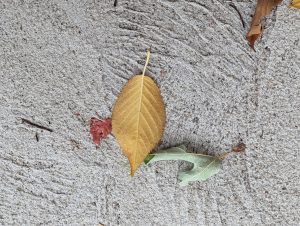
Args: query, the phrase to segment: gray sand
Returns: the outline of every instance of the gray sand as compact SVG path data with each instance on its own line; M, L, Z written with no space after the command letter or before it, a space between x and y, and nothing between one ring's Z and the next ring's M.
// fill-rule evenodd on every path
M0 78L0 225L124 225L129 226L160 225L164 226L215 225L297 225L300 221L299 198L300 177L299 173L300 125L300 11L287 8L288 1L279 6L267 19L263 36L256 46L256 53L249 47L245 38L255 6L255 0L224 1L178 0L119 0L117 8L113 7L113 0L91 0L9 1L1 0L0 5ZM163 162L141 167L132 179L129 175L129 165L112 134L97 150L89 135L89 119L97 113L102 117L108 117L119 92L128 79L142 70L148 46L152 48L152 57L147 73L156 80L160 87L165 102L168 119L161 148L184 143L194 152L217 154L223 153L242 140L247 146L246 154L232 156L223 163L221 172L207 181L193 183L186 187L179 187L177 177L178 170L189 168L188 164L181 162ZM22 123L22 117L52 128L52 133ZM237 12L230 4L234 3L246 23L244 28Z

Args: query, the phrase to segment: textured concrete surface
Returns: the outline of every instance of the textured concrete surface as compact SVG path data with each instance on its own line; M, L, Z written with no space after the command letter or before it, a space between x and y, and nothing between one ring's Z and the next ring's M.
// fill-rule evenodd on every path
M299 201L300 97L300 11L288 9L286 0L266 20L265 33L253 52L246 43L245 37L255 6L255 0L218 1L188 0L119 0L117 8L113 7L113 0L54 0L46 1L20 0L0 1L0 225L164 225L299 225L300 219ZM88 120L97 113L102 117L110 116L111 109L121 88L130 77L142 69L147 47L152 47L152 57L148 72L159 84L165 101L168 119L161 148L184 143L193 151L217 154L227 151L241 140L248 146L246 154L233 156L225 161L219 174L204 183L194 183L186 187L178 187L177 171L190 166L182 162L161 162L148 167L142 166L133 179L129 175L129 166L112 135L97 150L90 140ZM35 128L21 122L22 117L52 128L54 133ZM246 25L245 29L232 3L239 10Z

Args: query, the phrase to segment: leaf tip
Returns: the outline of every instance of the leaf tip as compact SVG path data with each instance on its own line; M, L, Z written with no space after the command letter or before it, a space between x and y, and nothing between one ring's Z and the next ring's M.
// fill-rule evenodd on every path
M133 169L131 166L131 170L130 175L132 177L135 175L136 169Z
M255 43L256 41L259 37L259 35L247 35L247 37L246 37L248 41L250 47L255 51Z
M129 158L130 168L130 175L132 178L135 174L139 166L140 165L136 163L138 162L133 161L133 159Z
M181 181L179 184L180 187L184 187L188 185L188 183L186 182Z

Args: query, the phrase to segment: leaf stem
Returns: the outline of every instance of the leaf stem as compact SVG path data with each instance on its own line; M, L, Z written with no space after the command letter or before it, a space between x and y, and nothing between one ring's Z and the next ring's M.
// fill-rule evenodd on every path
M244 143L241 143L237 145L238 146L233 147L231 151L223 154L218 157L221 160L223 160L229 156L227 155L229 155L233 153L238 153L245 152L246 146Z
M142 76L144 76L146 71L146 69L148 65L150 58L150 49L148 49L147 52L147 57L145 65L143 71Z
M220 159L222 162L225 158L229 157L227 156L233 152L228 152L226 153L225 153L219 156L218 159Z

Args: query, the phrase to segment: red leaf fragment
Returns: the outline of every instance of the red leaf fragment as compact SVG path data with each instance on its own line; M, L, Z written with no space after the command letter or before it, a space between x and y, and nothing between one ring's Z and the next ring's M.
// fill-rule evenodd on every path
M107 138L107 137L111 132L112 129L111 120L110 118L104 119L98 119L94 117L92 117L90 121L90 133L93 139L93 141L97 146L99 145L101 140Z

